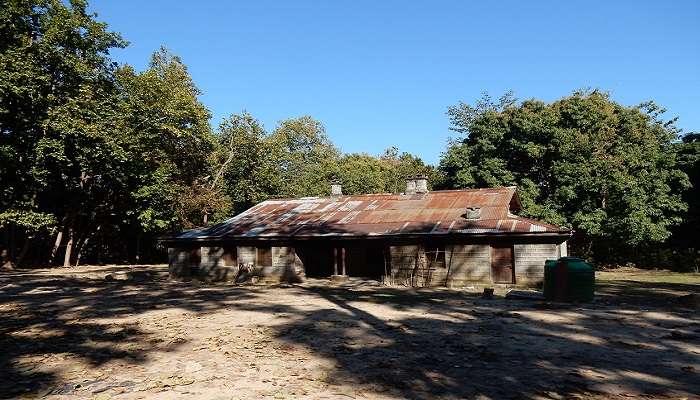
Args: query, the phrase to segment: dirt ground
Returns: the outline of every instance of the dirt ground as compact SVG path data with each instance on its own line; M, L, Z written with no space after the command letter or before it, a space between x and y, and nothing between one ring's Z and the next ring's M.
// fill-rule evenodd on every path
M465 290L388 288L356 281L339 288L322 281L267 287L242 287L171 282L165 279L164 267L106 267L0 272L0 397L130 399L205 398L209 399L306 398L428 399L433 398L696 398L700 390L700 322L697 309L684 308L675 302L681 295L700 292L698 283L665 283L616 278L600 280L598 301L584 305L562 305L530 300L483 299Z

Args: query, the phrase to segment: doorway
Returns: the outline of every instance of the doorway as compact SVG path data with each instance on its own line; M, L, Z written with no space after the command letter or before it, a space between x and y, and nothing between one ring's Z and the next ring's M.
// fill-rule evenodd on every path
M513 245L491 245L491 274L493 283L515 283L514 268Z

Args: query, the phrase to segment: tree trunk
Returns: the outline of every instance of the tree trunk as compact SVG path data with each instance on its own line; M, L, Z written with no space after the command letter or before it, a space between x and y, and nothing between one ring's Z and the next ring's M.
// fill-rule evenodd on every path
M85 248L91 237L92 237L97 234L98 234L101 229L101 225L98 225L94 232L91 235L90 233L86 234L85 239L80 241L79 241L77 254L76 255L76 259L75 266L79 265L80 261L83 251Z
M16 230L12 224L8 228L9 237L8 235L7 257L9 262L15 265L14 263L16 252Z
M10 245L9 241L10 241L9 237L10 233L8 228L1 230L3 238L4 245L0 247L0 269L6 268L11 269L14 267L11 260L9 256L9 249L8 251Z
M140 264L141 260L141 250L142 232L139 232L136 239L135 258L135 262L136 264Z
M26 255L34 238L34 236L29 236L25 241L21 250L18 256L17 255L16 264L17 266L21 266Z
M75 235L73 223L72 221L68 229L68 240L66 244L66 250L65 250L63 266L66 267L71 267L71 257L73 252L74 246L74 237Z
M52 249L49 260L49 265L51 266L55 265L56 258L58 254L59 249L61 245L63 237L63 227L62 225L57 234L56 239L52 248Z
M79 266L81 257L84 249L90 238L90 236L87 236L78 246L78 250L76 256L75 266Z

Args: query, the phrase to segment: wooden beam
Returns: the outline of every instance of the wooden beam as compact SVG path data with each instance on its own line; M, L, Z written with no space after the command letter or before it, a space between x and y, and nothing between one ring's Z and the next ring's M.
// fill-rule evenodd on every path
M345 266L346 262L346 251L345 247L342 247L341 250L341 267L342 275L346 275L346 270Z
M337 249L335 246L333 249L334 271L334 275L338 275L338 254Z

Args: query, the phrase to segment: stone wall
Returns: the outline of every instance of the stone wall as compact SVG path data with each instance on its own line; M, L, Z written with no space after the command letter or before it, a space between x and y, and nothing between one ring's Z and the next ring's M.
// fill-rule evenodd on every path
M292 282L301 282L305 276L303 266L296 254L294 247L272 247L272 266L264 266L256 265L255 269L258 275L265 280L269 281Z
M256 264L256 247L248 246L238 246L237 248L238 260L238 264L247 265L249 264L254 265Z
M259 266L256 257L256 247L245 246L238 246L236 250L237 257L235 265L225 265L225 249L221 247L179 248L168 248L170 278L183 279L197 279L208 281L258 280L296 282L300 282L304 277L303 265L295 253L294 248L288 247L272 247L272 266ZM252 267L241 270L241 266Z
M418 245L406 245L402 246L389 246L390 264L390 276L385 277L385 283L392 285L397 285L416 286L415 276L420 266L420 256L424 251L422 246Z
M207 281L230 281L235 280L239 272L239 268L238 265L226 266L224 260L224 247L201 247L201 261L199 269L198 278Z
M568 256L568 245L566 241L562 243L558 245L557 244L558 252L558 257L564 257Z
M189 279L198 274L198 270L201 259L201 251L199 247L190 247L188 248L168 248L169 272L171 278L182 279Z
M418 245L390 246L391 276L385 278L385 282L395 285L418 286L462 286L472 284L493 285L491 274L491 246L487 244L449 244L444 246L446 269L431 268L430 256L426 257L426 247ZM542 283L544 272L544 264L545 260L559 257L561 253L566 251L565 245L561 246L554 244L515 244L514 251L515 285L536 286Z
M428 248L421 244L411 245L389 246L390 275L383 278L385 282L392 285L421 286L460 286L472 283L483 284L492 284L491 273L491 246L487 244L449 244L437 247L431 244ZM232 257L226 257L224 247L180 248L168 248L171 277L182 279L190 279L194 278L208 281L259 280L274 282L301 282L305 277L304 266L293 247L272 247L272 265L258 265L256 246L238 246L236 250L235 265L225 265L227 259L230 264ZM515 244L514 250L515 283L519 285L534 286L542 284L545 260L557 258L566 254L566 244L559 245L553 244ZM444 263L433 260L436 249L444 249ZM239 266L252 266L242 270Z

